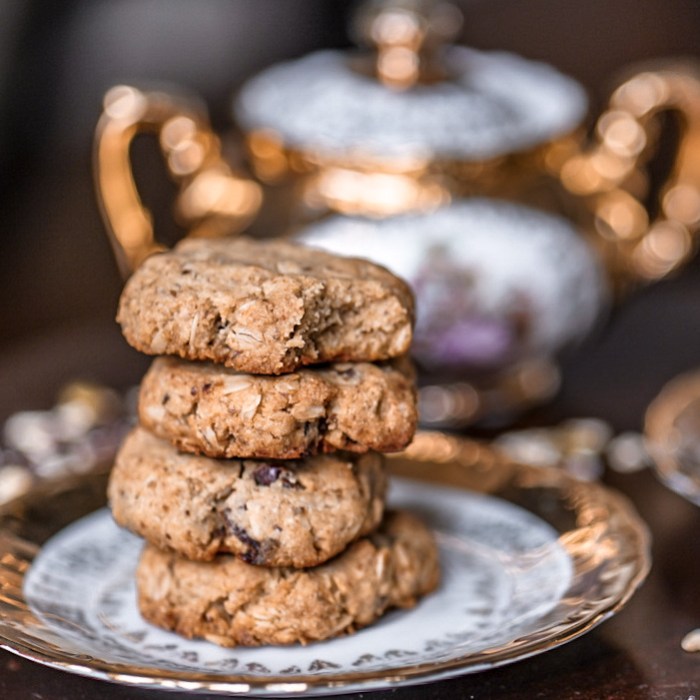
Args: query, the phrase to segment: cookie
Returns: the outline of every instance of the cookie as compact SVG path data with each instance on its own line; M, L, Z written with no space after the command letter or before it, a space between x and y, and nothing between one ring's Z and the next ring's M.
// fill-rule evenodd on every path
M150 256L133 274L122 293L117 318L128 342L143 353L176 355L191 360L210 360L243 372L271 374L290 372L300 366L331 361L377 361L407 354L412 337L413 299L409 286L382 267L360 259L342 257L280 240L256 241L246 238L228 239L186 239L169 252Z
M372 452L362 455L343 453L313 457L298 461L221 460L181 453L169 444L138 427L129 434L117 456L108 487L108 497L115 521L162 549L173 550L190 559L210 560L219 552L229 552L252 564L267 566L313 567L343 550L350 542L376 528L382 517L386 487L386 476L381 455Z
M307 643L351 632L372 622L392 607L412 607L421 596L436 588L439 580L438 554L431 532L418 520L404 511L387 515L379 531L356 542L342 554L319 567L303 570L284 568L268 569L252 566L230 556L222 555L212 562L193 562L151 547L144 549L137 571L138 602L143 617L154 624L179 633L189 638L200 637L223 646Z
M216 457L267 458L287 459L336 450L393 452L405 448L415 432L417 417L416 398L412 369L408 360L377 365L370 363L340 363L278 376L244 374L209 363L195 363L175 358L163 357L156 359L142 381L139 402L139 417L142 425L184 451Z

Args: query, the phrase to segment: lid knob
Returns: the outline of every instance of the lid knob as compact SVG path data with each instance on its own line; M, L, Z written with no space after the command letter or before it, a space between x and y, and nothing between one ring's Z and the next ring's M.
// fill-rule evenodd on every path
M369 0L362 4L353 22L352 30L357 42L374 47L376 51L376 75L381 82L388 87L399 90L405 90L419 83L429 83L446 78L446 71L439 61L439 48L456 37L462 25L462 13L456 6L443 0Z

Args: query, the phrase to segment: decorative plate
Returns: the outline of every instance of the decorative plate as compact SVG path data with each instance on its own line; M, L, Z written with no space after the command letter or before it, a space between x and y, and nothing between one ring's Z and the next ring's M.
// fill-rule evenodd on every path
M104 506L105 474L95 474L42 487L0 510L0 646L28 658L74 673L142 687L269 696L334 694L420 683L488 669L544 652L584 633L619 610L643 580L650 566L647 529L624 498L597 484L577 482L561 471L507 463L486 446L436 433L420 433L409 450L391 459L393 504L418 512L434 530L440 549L443 579L439 589L411 610L391 612L378 623L350 636L308 646L226 649L204 642L187 640L148 625L137 615L132 573L140 550L140 540L115 526Z

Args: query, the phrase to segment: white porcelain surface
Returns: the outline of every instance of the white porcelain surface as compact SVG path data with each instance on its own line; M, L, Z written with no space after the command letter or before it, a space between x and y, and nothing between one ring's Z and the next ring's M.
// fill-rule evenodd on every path
M383 220L342 217L329 218L300 232L299 237L306 244L342 254L368 258L387 267L410 283L417 297L416 357L429 366L461 365L498 366L538 352L550 355L589 332L605 303L606 291L603 273L590 248L567 220L523 206L485 198L465 199L428 214L398 216Z
M527 60L513 54L480 52L462 47L452 47L444 57L453 79L404 91L389 90L371 77L350 69L346 52L322 51L268 68L244 85L235 104L235 117L245 130L270 129L277 132L288 146L339 157L362 155L366 157L434 157L479 160L529 148L571 131L581 123L587 108L587 97L579 84L545 64Z

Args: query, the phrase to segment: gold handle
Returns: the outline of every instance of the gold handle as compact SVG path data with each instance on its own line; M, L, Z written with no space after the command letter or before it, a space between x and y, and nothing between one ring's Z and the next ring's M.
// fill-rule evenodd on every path
M624 282L631 279L657 280L679 268L693 254L700 226L700 78L695 70L683 64L639 73L619 86L611 96L609 107L599 118L596 127L596 143L591 149L564 160L560 173L563 184L571 192L585 197L593 212L595 229L614 246L613 272ZM659 201L649 204L650 181L646 167L660 136L659 116L667 111L681 115L681 130L674 162L666 180L659 189ZM649 209L659 211L655 216Z
M239 231L246 226L259 210L262 197L260 187L255 183L233 174L230 168L222 158L220 141L212 131L204 112L190 98L182 98L159 91L146 91L120 84L105 95L103 112L97 125L95 143L95 174L98 199L120 269L126 277L148 256L165 248L156 239L150 214L141 202L132 172L129 149L133 138L140 132L157 133L169 174L180 184L175 213L190 228L188 236L219 236Z

